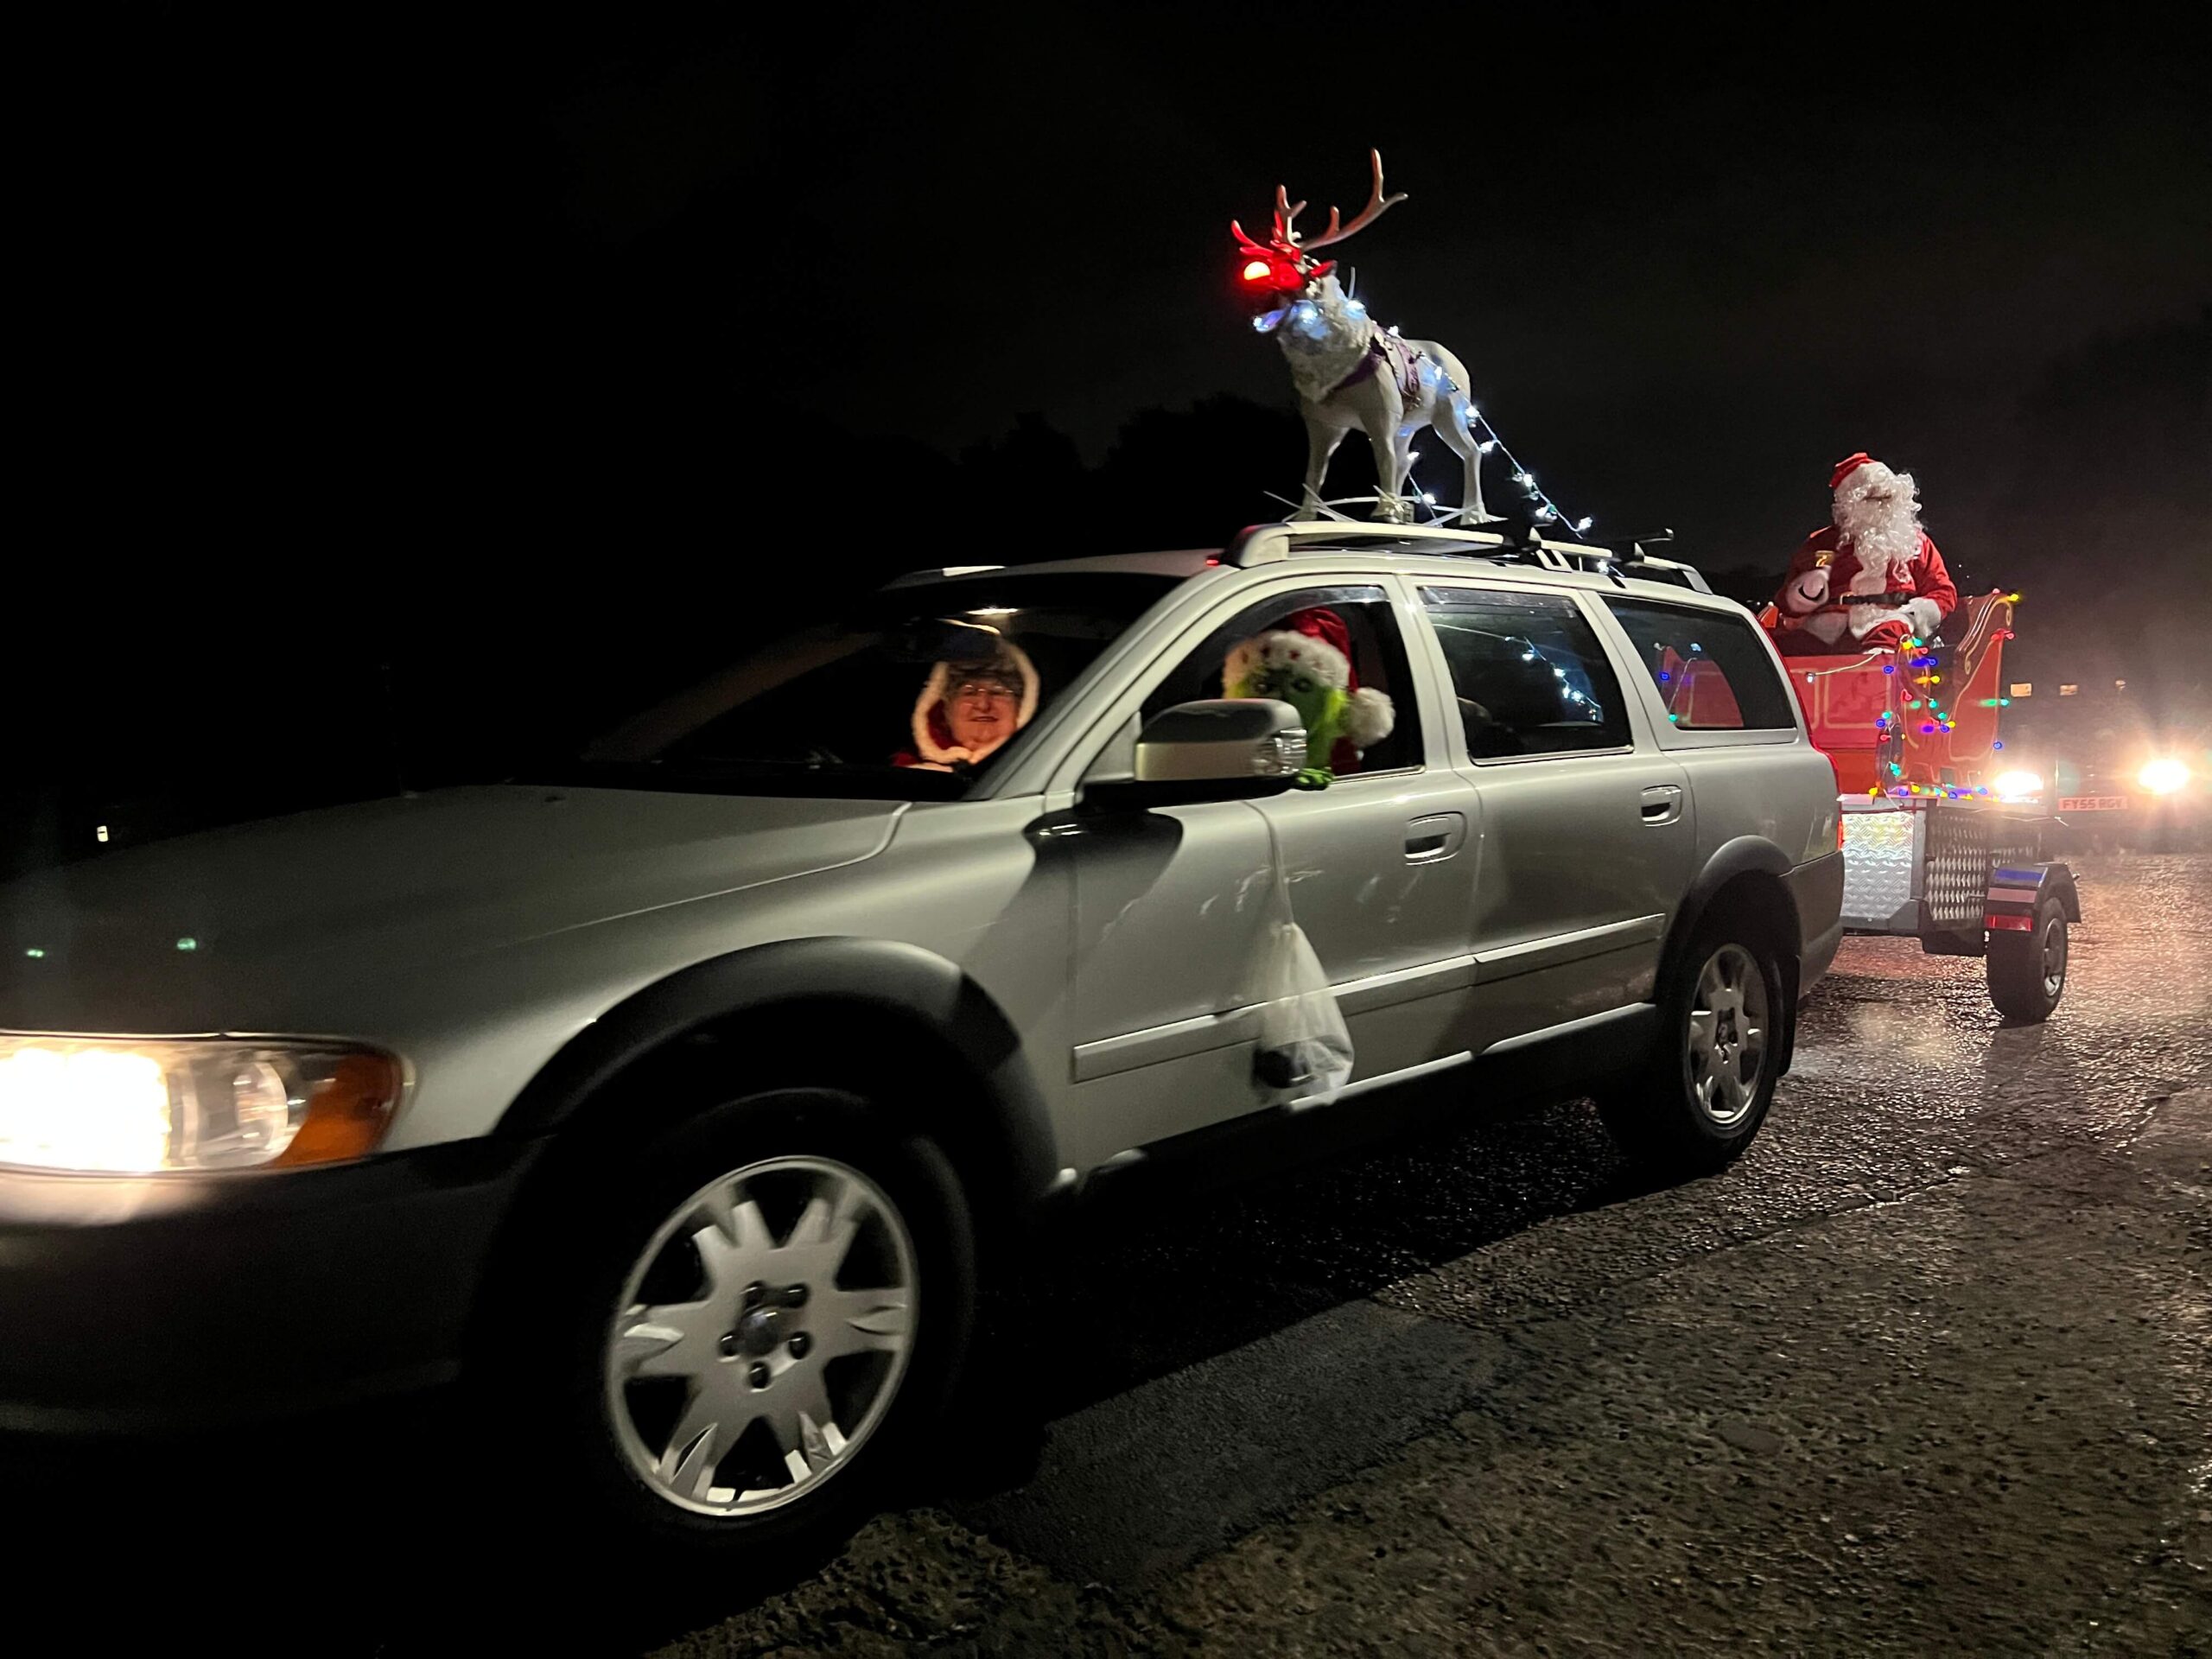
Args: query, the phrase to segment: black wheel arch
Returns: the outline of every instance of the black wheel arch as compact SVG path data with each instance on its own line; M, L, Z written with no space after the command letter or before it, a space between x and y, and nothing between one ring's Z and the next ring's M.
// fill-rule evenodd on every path
M613 1101L664 1096L672 1115L710 1103L712 1092L804 1082L861 1084L893 1120L931 1135L955 1160L978 1211L1023 1216L1056 1188L1058 1173L1050 1118L1013 1026L994 1000L955 963L914 944L863 938L823 937L777 942L731 953L680 969L633 994L580 1032L543 1066L501 1118L496 1135L537 1139L574 1128Z
M2064 918L2070 924L2079 924L2082 918L2078 893L2071 868L2063 861L2042 861L2033 867L2040 873L2039 889L2041 895L2055 898L2059 901Z

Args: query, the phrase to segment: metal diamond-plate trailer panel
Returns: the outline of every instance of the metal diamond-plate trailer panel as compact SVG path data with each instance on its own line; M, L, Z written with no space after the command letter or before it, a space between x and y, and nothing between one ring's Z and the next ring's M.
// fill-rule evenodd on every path
M1920 831L1927 814L1910 810L1878 808L1853 810L1847 805L1844 816L1845 880L1841 917L1846 927L1885 932L1917 932L1916 879L1920 864Z
M2002 864L2033 864L2039 855L2036 837L2027 826L1984 808L1935 806L1928 813L1927 848L1923 893L1928 925L1940 929L1979 929L1983 924L1990 870Z

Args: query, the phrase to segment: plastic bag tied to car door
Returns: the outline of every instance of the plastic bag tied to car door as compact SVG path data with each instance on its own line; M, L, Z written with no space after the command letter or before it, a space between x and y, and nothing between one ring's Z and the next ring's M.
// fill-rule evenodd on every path
M1306 935L1294 918L1281 847L1272 823L1268 823L1274 874L1268 917L1263 925L1255 993L1261 1013L1253 1074L1259 1088L1276 1103L1326 1103L1346 1084L1354 1067L1354 1051L1349 1030L1327 976Z

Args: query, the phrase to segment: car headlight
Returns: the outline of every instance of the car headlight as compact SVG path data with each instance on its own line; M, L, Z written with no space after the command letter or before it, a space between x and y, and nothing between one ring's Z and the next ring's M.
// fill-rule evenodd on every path
M1991 785L1993 793L2004 799L2027 799L2039 795L2045 785L2043 778L2037 773L2022 768L1999 773Z
M2153 794L2171 794L2183 787L2190 781L2191 773L2185 763L2173 758L2160 758L2145 764L2138 773L2138 780L2141 786Z
M389 1124L403 1084L398 1061L378 1052L321 1046L214 1040L137 1041L0 1034L0 1165L118 1175L308 1165L357 1159L374 1149Z

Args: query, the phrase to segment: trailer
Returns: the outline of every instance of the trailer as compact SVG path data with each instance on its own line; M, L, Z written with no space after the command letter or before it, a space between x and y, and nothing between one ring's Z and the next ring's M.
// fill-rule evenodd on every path
M2009 1020L2034 1023L2048 1018L2063 997L2071 925L2082 918L2073 873L2055 855L2061 831L2043 780L2005 763L2001 715L2009 702L2001 663L2018 595L1994 593L1963 601L1947 623L1948 639L1907 640L1900 648L1782 658L1815 745L1827 753L1838 773L1845 866L1844 921L1847 932L1917 938L1928 954L1984 957L1991 1000ZM1775 626L1771 606L1761 620Z

